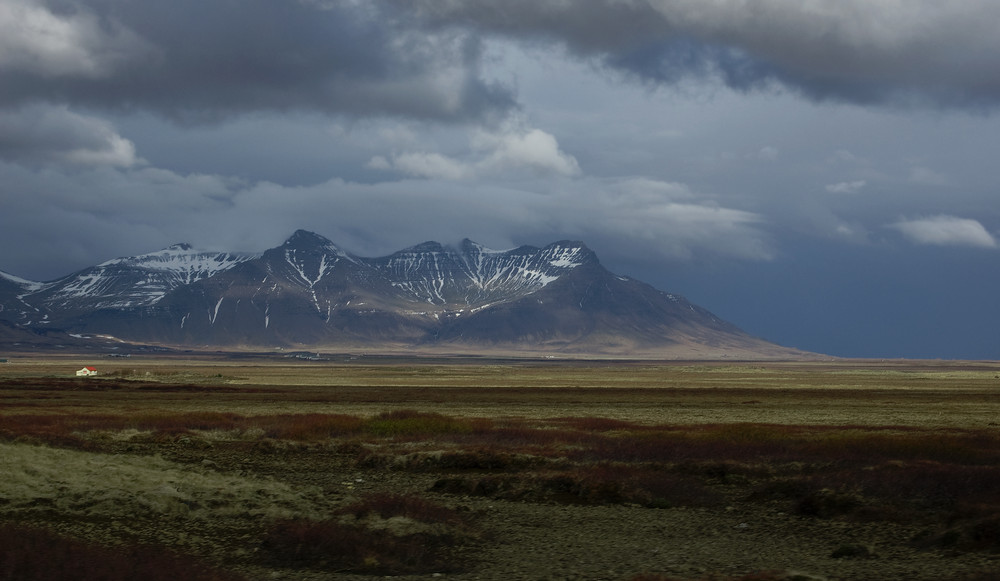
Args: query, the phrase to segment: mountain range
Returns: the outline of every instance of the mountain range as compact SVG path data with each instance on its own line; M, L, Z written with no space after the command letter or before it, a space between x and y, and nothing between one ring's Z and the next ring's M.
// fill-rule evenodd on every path
M321 235L299 229L281 245L259 254L203 252L181 243L154 253L111 260L50 282L29 281L0 272L0 345L35 344L41 336L63 342L100 340L195 349L256 350L264 349L505 354L514 355L606 355L651 358L798 358L805 354L752 336L680 296L662 291L632 278L611 273L582 242L560 241L541 248L525 246L498 252L466 239L455 248L428 241L383 257L369 258L349 254Z

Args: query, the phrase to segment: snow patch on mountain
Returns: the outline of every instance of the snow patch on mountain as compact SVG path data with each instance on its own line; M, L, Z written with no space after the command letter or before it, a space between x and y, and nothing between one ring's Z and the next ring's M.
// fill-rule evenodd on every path
M45 283L28 280L2 271L0 271L0 278L4 279L17 285L24 289L27 292L31 292L36 291L44 287Z
M222 252L196 251L188 244L183 243L174 245L156 252L130 257L116 258L97 265L97 269L111 270L119 268L143 270L151 273L163 273L173 278L179 284L190 284L230 268L239 263L256 257L258 255Z
M570 270L584 264L590 252L583 244L557 243L541 249L527 246L506 250L493 250L465 238L458 248L443 246L435 242L427 242L395 253L386 257L360 260L384 274L408 300L426 302L434 305L469 306L497 300L502 297L521 296L534 292L553 282Z

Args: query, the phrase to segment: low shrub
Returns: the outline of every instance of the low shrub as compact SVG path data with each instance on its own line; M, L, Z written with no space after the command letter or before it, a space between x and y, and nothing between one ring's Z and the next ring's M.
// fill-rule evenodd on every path
M980 571L956 578L956 581L1000 581L1000 568Z
M592 505L609 504L635 504L652 508L665 508L679 506L709 506L719 504L721 496L704 486L699 479L687 475L670 473L662 469L605 464L580 467L573 470L556 472L539 472L521 475L489 476L477 478L467 477L450 477L439 479L430 490L434 492L481 496L498 499Z
M358 519L362 519L369 515L376 515L384 519L395 517L403 517L419 521L428 524L441 524L457 527L464 527L468 525L465 518L457 511L427 500L419 496L406 494L376 493L367 496L337 512L341 514L351 514Z
M801 515L822 518L831 518L849 514L863 506L865 502L857 494L824 489L809 493L798 501L796 505L796 512Z
M978 515L966 514L955 517L947 527L936 532L926 531L916 536L913 540L915 545L926 548L938 548L975 551L1000 552L1000 513Z
M458 568L449 557L452 544L439 536L428 534L397 536L387 530L375 531L331 520L321 522L283 521L271 527L261 545L271 565L298 568L312 568L334 571L390 575L454 571Z
M278 414L280 415L264 416L253 418L253 424L263 430L267 437L279 439L285 439L297 441L317 441L360 433L364 425L364 420L355 416L336 414Z
M237 581L244 578L237 575L213 569L188 556L183 556L158 547L134 545L111 547L59 535L44 529L4 523L0 528L0 581L58 581L68 579L76 581L132 581L139 578L145 581L174 581L181 579L196 581Z
M841 490L849 489L869 500L869 505L876 504L915 514L920 513L943 516L970 505L989 506L993 510L1000 509L1000 466L963 465L931 461L893 462L859 468L842 468L814 474L806 478L807 488Z
M550 460L538 456L480 449L447 451L413 452L405 454L380 453L370 450L360 449L355 451L356 466L366 468L385 468L415 472L455 471L464 472L516 472L545 465Z
M363 425L363 431L369 434L382 437L425 437L438 435L451 434L472 433L475 426L470 422L436 413L426 413L413 410L398 410L380 414L365 421Z
M322 521L288 520L276 523L267 532L261 546L268 561L277 566L308 568L369 574L394 575L461 571L465 565L460 553L462 546L473 537L469 523L458 512L412 495L377 494L368 496L338 512L354 519L334 518ZM410 520L427 526L405 526ZM404 526L392 527L393 520Z
M237 414L218 412L158 412L134 414L123 419L125 427L156 432L176 433L194 430L231 430L242 426L246 418Z
M811 577L806 578L792 573L786 573L775 571L761 571L735 577L709 574L700 578L701 581L795 581L799 579L814 579ZM689 579L674 577L661 574L642 573L626 579L629 581L690 581Z
M913 461L917 460L973 465L989 465L1000 461L1000 439L991 434L959 432L952 431L943 433L935 430L918 431L906 430L887 433L872 429L857 429L843 428L837 431L828 430L811 439L802 446L802 455L835 459L844 462L871 462L880 460Z
M876 556L874 549L868 545L860 544L846 544L838 547L831 552L830 557L836 559L863 559L872 558Z
M562 424L572 429L590 432L603 432L627 430L635 430L640 428L639 424L611 418L593 417L567 417L554 419L552 422Z

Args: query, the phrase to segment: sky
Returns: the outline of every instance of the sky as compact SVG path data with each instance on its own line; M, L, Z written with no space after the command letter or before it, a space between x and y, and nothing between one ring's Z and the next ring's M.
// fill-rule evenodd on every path
M278 245L298 228L315 231L355 255L380 256L428 240L454 244L466 237L496 249L568 239L586 242L607 268L683 296L753 334L787 346L842 357L1000 359L1000 34L1000 4L992 0L756 0L468 0L0 0L0 270L32 280L49 281L112 258L147 253L184 241L200 248L257 252Z

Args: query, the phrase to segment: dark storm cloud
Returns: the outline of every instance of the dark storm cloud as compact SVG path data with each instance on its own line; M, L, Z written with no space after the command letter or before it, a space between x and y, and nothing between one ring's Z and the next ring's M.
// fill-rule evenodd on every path
M819 100L834 99L860 103L909 104L948 106L993 106L1000 100L1000 39L995 25L1000 19L1000 4L987 0L956 2L921 0L908 2L765 0L746 2L739 0L595 0L575 2L556 0L510 0L505 2L428 0L400 0L397 5L410 7L425 24L442 29L461 28L536 41L558 42L574 53L652 83L671 83L690 78L718 78L734 89L745 90L780 85Z
M245 111L302 109L367 116L383 115L446 120L482 118L515 105L509 90L483 81L479 76L480 46L474 36L462 31L441 31L434 34L408 29L390 6L377 9L367 3L272 0L189 0L126 2L111 0L11 0L0 11L0 103L9 106L38 100L101 108L150 109L186 121L210 120Z

